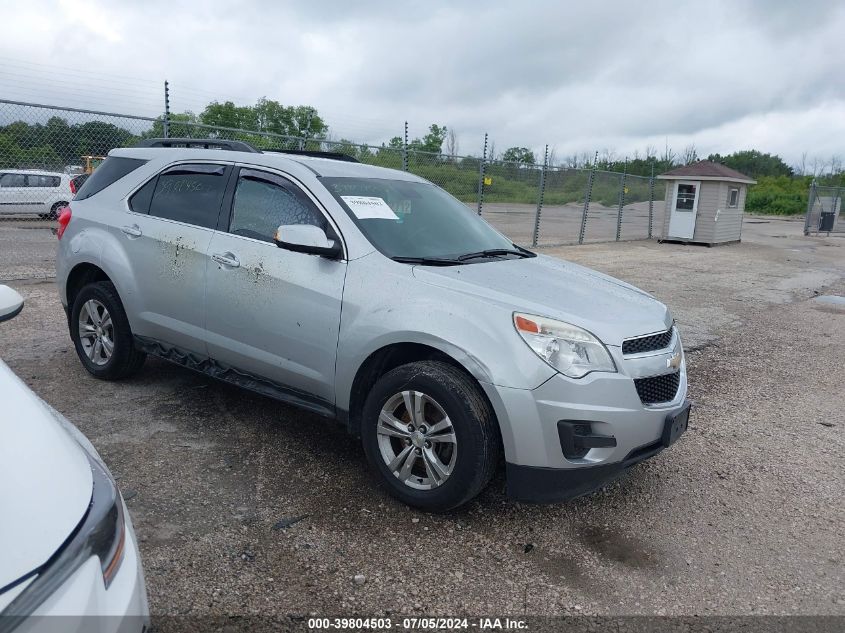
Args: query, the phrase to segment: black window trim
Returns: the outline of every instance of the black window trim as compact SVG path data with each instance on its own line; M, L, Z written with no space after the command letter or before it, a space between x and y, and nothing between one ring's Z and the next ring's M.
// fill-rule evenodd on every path
M145 178L128 192L123 199L124 211L131 214L152 218L157 220L208 231L213 231L219 226L222 213L227 201L227 196L233 175L236 171L234 163L225 160L201 159L184 159L161 166L150 176ZM153 180L157 181L160 175L165 173L176 167L189 164L201 164L216 165L225 168L223 176L227 181L224 185L224 191L221 201L221 207L218 211L218 218L215 226L207 227L149 214L149 208L146 213L134 210L130 207L130 200L137 192Z
M327 227L327 238L340 241L342 251L340 261L348 261L346 245L344 237L337 223L316 196L296 177L279 169L262 165L258 165L238 162L234 165L223 200L223 208L218 221L217 231L231 237L248 240L258 243L278 248L274 243L242 235L233 234L229 232L234 196L241 170L264 172L271 176L283 179L301 191L319 213L326 219Z

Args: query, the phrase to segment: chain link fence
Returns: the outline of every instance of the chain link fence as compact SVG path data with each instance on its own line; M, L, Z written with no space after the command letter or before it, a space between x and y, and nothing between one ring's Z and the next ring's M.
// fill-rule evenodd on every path
M406 145L376 146L207 125L202 123L144 117L0 100L0 221L7 227L26 221L39 221L49 229L59 209L68 203L89 174L93 172L112 148L134 146L140 139L161 137L212 138L245 141L259 149L328 151L345 154L367 164L406 170L431 181L459 199L520 246L545 246L651 238L659 222L654 219L663 206L663 190L650 178L620 173L493 160L418 151Z
M0 100L0 220L9 221L55 219L58 210L68 203L84 180L102 161L110 149L135 144L142 135L153 129L154 119L67 108L60 108Z
M842 196L845 191L843 187L825 186L820 186L813 182L809 190L807 213L805 218L804 235L827 233L845 233L845 221L842 217Z

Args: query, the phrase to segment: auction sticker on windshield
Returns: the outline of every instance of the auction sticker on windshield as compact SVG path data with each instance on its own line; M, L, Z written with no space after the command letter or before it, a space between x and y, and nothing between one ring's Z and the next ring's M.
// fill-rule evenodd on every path
M358 219L384 219L397 220L398 217L386 202L381 197L355 196L340 196L343 200Z

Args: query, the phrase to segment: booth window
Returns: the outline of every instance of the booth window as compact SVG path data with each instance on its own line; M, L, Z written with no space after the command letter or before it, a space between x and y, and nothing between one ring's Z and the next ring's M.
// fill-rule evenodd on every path
M729 208L737 208L738 204L739 194L739 188L729 188L728 205Z

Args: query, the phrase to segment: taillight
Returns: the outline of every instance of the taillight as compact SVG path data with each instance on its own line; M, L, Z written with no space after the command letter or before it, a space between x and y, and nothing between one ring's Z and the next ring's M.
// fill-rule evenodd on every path
M76 194L77 190L75 179L71 179L70 182L70 189L72 194Z
M58 222L57 237L60 241L71 219L72 215L70 207L65 207L60 210L58 218Z

